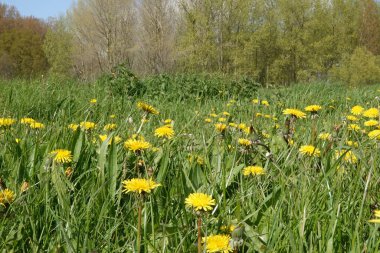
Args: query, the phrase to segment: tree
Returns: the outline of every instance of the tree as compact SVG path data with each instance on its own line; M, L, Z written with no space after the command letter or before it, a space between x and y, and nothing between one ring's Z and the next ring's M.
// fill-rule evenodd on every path
M74 63L78 73L87 77L94 77L103 72L108 72L115 66L121 63L126 63L128 66L132 66L132 59L131 55L134 47L133 42L133 26L135 19L133 5L133 0L79 0L69 14L69 18L74 41Z
M359 41L360 45L365 47L375 55L380 55L380 14L379 9L376 3L372 0L360 0L360 11L358 32L359 34Z
M138 49L134 57L134 67L139 73L148 74L157 74L171 71L173 67L175 54L174 49L175 43L175 39L177 35L177 16L176 7L171 0L144 0L137 5L137 13L140 18L139 22L140 22L136 30L136 44L139 45Z
M46 34L43 46L43 49L48 61L49 65L49 72L51 75L65 77L72 75L73 69L73 38L71 33L67 29L66 21L62 18L57 20L52 20L49 28Z
M21 17L14 7L0 4L0 75L4 77L9 78L16 76L32 77L44 73L47 69L48 65L42 47L44 36L46 32L46 25L42 21L32 17Z

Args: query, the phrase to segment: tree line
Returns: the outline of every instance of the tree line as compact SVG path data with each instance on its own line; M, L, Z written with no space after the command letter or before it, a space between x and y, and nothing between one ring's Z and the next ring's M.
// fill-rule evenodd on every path
M165 73L219 73L250 76L260 83L277 83L284 84L336 78L349 82L362 82L364 80L352 75L356 72L365 71L364 82L370 83L380 81L380 8L378 3L372 0L163 0L78 0L64 17L55 20L43 21L30 17L21 17L14 7L0 4L0 73L1 77L32 76L43 74L75 77L88 80L96 78L103 73L110 73L115 66L122 64L139 75L144 76Z

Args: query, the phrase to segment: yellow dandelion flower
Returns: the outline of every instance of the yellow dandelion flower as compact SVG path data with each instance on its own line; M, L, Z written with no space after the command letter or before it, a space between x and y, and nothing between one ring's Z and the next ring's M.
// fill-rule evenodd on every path
M54 155L54 161L58 163L68 163L72 161L72 155L71 151L63 149L58 149L51 152L49 153L53 155Z
M124 142L124 147L129 150L136 152L137 151L142 151L151 147L151 145L150 143L143 140L132 139L128 139L128 140Z
M347 151L343 149L341 150L336 150L335 153L336 159L339 159L341 157L344 162L348 162L352 164L358 163L357 162L358 160L355 154L351 151Z
M238 128L241 130L243 130L248 126L244 123L240 123L238 126Z
M171 126L170 125L167 125L160 127L155 130L154 133L155 136L170 139L174 137L175 132Z
M269 106L269 102L267 100L263 100L262 99L261 104L265 106Z
M21 118L20 121L21 124L30 124L35 122L36 121L32 118Z
M303 112L297 109L288 108L283 111L284 116L285 115L289 115L297 118L305 118L306 116L307 115Z
M243 169L243 174L244 176L255 175L261 175L265 174L265 170L260 166L249 166Z
M351 108L351 113L354 115L361 115L363 113L364 109L364 108L358 105L355 106Z
M304 108L305 110L305 111L309 112L313 112L313 113L317 112L323 108L319 105L310 105Z
M129 180L125 180L121 183L123 184L123 189L122 191L126 193L131 192L140 193L138 194L145 193L149 193L154 189L162 185L160 184L155 182L151 179L134 178Z
M205 245L206 251L209 253L218 253L216 252L227 253L232 252L233 250L230 244L230 241L231 239L229 235L210 235L210 236L202 238L202 241Z
M206 118L205 121L207 123L211 123L212 121L210 118Z
M225 111L222 113L224 116L228 116L226 117L230 116L230 113Z
M351 147L358 147L359 145L359 143L354 141L348 140L344 143L347 143L345 144Z
M254 104L259 104L259 99L253 99L251 102Z
M269 135L266 131L262 131L261 133L264 138L269 139L271 137L270 134Z
M109 117L112 119L116 118L116 115L114 114L110 115Z
M311 157L319 157L320 155L320 150L317 148L311 145L304 145L300 147L299 152L303 155L305 155Z
M138 108L146 112L151 114L158 115L159 113L160 112L153 107L153 106L143 102L138 102L137 105Z
M235 123L232 122L228 124L229 126L233 128L237 128L238 125Z
M192 208L197 211L208 211L214 209L211 207L215 205L215 200L211 197L213 196L202 193L192 193L185 199L185 203L187 207Z
M97 99L94 98L90 100L91 105L92 104L96 104L97 103Z
M220 122L226 122L227 120L228 119L222 117L217 120Z
M249 127L244 127L246 128L242 129L243 132L247 134L250 134L251 132L251 128Z
M214 113L211 113L210 116L214 118L218 117L218 115Z
M364 122L364 126L369 127L371 127L379 125L379 122L376 120L372 119Z
M229 226L224 225L220 227L220 230L231 233L236 229L236 226L233 224L232 224Z
M30 128L35 129L41 129L45 128L45 125L41 123L37 122L34 122L29 124Z
M374 213L375 219L372 219L367 222L374 223L380 223L380 210L374 210Z
M348 126L348 130L355 131L356 132L360 130L361 129L359 125L355 124L349 124Z
M104 126L104 130L107 131L112 131L116 129L117 127L117 125L115 124L107 124Z
M252 142L250 140L242 138L239 138L238 141L239 145L245 146L247 147L252 145Z
M0 190L0 205L6 206L4 205L9 204L13 202L15 197L15 193L12 190L8 189L3 189L5 190Z
M374 130L368 133L369 138L371 139L375 139L380 140L380 130L376 129L378 130Z
M174 121L171 119L165 119L164 122L166 124L170 124Z
M76 131L79 127L79 125L77 124L69 124L68 127L70 129L73 131Z
M355 116L351 115L347 115L346 118L347 120L352 121L358 121L359 119Z
M330 140L332 139L332 135L329 133L320 133L318 137L320 139L325 141Z
M99 135L99 140L100 138L101 142L104 142L107 138L109 136L105 135Z
M80 123L80 126L82 130L91 130L95 128L96 126L97 125L93 122L84 121Z
M0 127L9 127L16 123L16 120L12 118L0 118Z
M227 127L227 125L222 123L219 123L215 124L215 129L220 132L221 132L221 133L226 131Z
M363 112L363 116L369 118L375 118L379 117L379 110L376 108L371 108Z
M120 143L122 140L123 139L119 136L115 136L115 138L114 136L111 142L112 144L112 141L115 141L116 144Z

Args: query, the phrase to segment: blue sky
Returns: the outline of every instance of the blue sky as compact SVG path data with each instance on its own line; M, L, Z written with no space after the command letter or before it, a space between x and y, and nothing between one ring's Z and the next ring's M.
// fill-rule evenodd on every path
M32 16L43 19L47 19L49 17L58 17L65 14L67 9L69 9L72 4L75 0L0 0L0 3L4 3L6 4L15 6L18 10L22 16Z

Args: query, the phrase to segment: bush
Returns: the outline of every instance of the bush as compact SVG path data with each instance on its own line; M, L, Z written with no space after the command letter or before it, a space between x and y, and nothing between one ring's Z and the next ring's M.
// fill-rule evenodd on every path
M380 83L380 63L378 58L365 48L360 47L356 48L352 55L344 57L340 64L332 68L330 72L331 77L335 80L342 81L352 86L359 85L371 84Z
M97 82L102 85L106 86L109 93L114 96L129 96L131 97L144 95L146 91L146 87L144 83L137 78L125 65L121 64L113 68L110 74L105 74L100 77Z
M260 85L251 78L247 77L242 77L236 78L219 75L186 74L179 74L177 75L162 75L150 77L144 80L144 82L147 88L147 95L153 98L157 98L163 95L169 100L203 99L216 98L240 96L241 97L251 97L253 93L255 93Z

